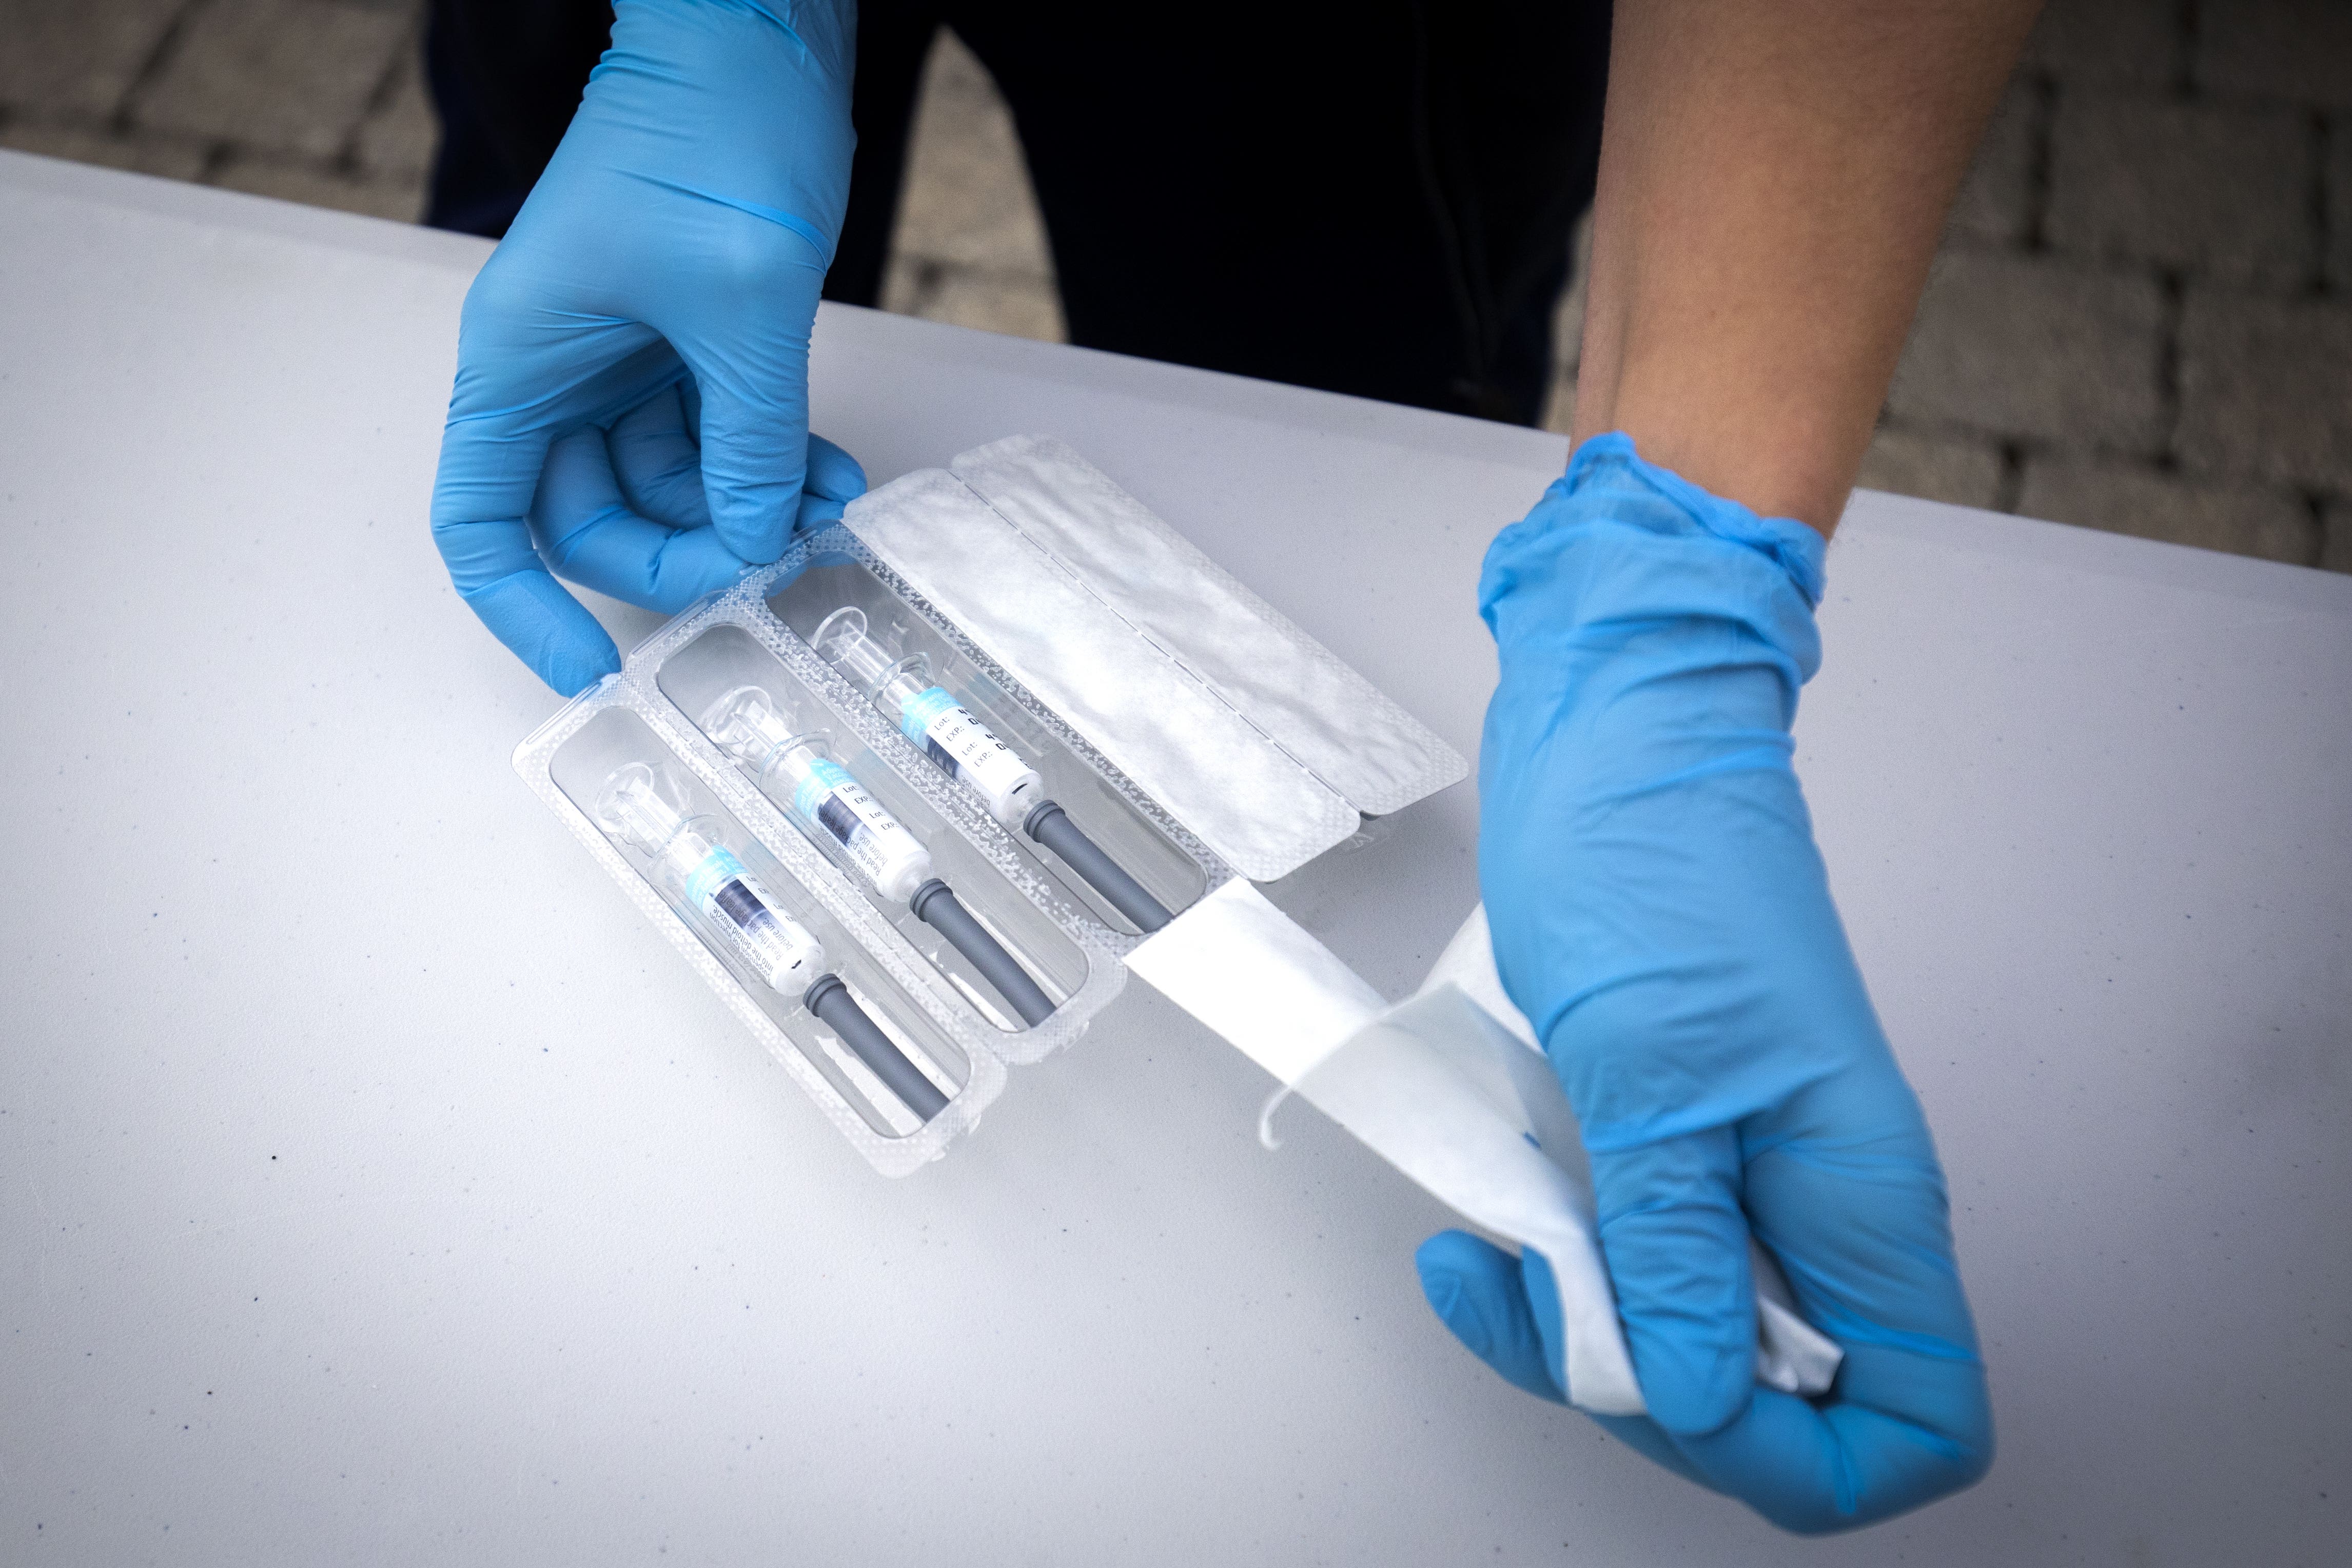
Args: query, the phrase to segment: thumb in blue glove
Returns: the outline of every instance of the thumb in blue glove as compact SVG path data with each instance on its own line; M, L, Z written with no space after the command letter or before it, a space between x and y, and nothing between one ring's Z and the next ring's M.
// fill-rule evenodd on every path
M1481 877L1501 979L1539 1035L1581 1121L1592 1171L1602 1252L1649 1415L1601 1423L1643 1454L1795 1531L1820 1531L1868 1523L1974 1482L1990 1463L1993 1436L1984 1374L1954 1257L1943 1178L1923 1116L1887 1046L1840 924L1790 758L1798 689L1817 666L1822 539L1799 522L1759 517L1641 459L1622 435L1590 440L1538 506L1490 548L1480 593L1502 665L1481 748ZM1424 1245L1418 1260L1430 1302L1465 1342L1514 1384L1558 1399L1566 1386L1551 1273L1538 1256L1517 1258L1451 1232ZM1751 1231L1782 1267L1804 1316L1840 1344L1846 1358L1829 1397L1812 1402L1756 1385Z
M552 580L549 564L585 585L654 609L675 610L780 553L795 525L831 515L865 489L854 459L808 435L807 365L811 331L847 197L855 24L848 0L618 0L612 43L555 157L467 296L460 325L459 361L434 500L433 530L459 592L491 630L560 693L573 694L619 667L617 649L592 616Z

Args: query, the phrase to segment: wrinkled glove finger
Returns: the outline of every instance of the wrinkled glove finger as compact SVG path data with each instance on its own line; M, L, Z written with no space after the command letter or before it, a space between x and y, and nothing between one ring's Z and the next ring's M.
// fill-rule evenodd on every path
M807 368L810 344L825 258L797 229L729 207L711 207L695 216L712 231L708 241L743 259L735 270L705 285L714 297L675 321L656 322L691 372L699 394L699 460L711 524L727 546L747 561L763 563L778 558L796 523L809 460Z
M454 404L441 451L432 511L432 533L459 595L493 635L559 694L572 696L621 668L617 647L595 618L556 583L532 544L527 519L549 445L544 430L491 413L469 414Z
M808 438L809 466L795 523L796 532L809 531L842 519L845 503L866 493L866 481L863 468L844 449L813 432Z
M1416 1250L1415 1262L1425 1299L1437 1316L1465 1346L1507 1381L1527 1392L1555 1402L1565 1402L1558 1368L1548 1362L1545 1341L1524 1284L1521 1258L1465 1231L1447 1230L1432 1237Z
M432 531L459 593L493 633L556 691L572 696L620 668L617 648L593 616L558 585L534 547L528 520L553 437L633 406L679 373L676 355L647 326L614 313L592 294L550 282L535 268L527 245L499 247L468 289L460 321L458 363L432 503Z
M1746 1195L1757 1234L1779 1261L1805 1317L1839 1342L1846 1355L1828 1400L1812 1403L1760 1390L1748 1415L1723 1431L1683 1442L1684 1451L1715 1486L1741 1498L1788 1529L1813 1531L1851 1528L1907 1510L1972 1483L1989 1468L1995 1449L1989 1393L1951 1244L1945 1184L1916 1100L1889 1060L1880 1071L1851 1073L1803 1090L1789 1106L1759 1118L1749 1135Z
M1746 1132L1746 1200L1757 1236L1779 1260L1804 1316L1850 1352L1875 1347L1927 1362L1979 1365L1978 1340L1958 1277L1945 1179L1918 1102L1890 1058L1808 1087L1783 1106L1753 1118ZM1860 1393L1854 1375L1841 1377L1841 1393ZM1899 1388L1872 1393L1899 1398ZM1902 1412L1925 1418L1936 1411Z
M625 504L643 516L671 528L680 530L709 526L710 519L703 480L699 450L688 425L680 385L664 388L614 421L607 437L613 468Z
M620 416L607 436L612 463L625 503L642 515L676 530L709 526L710 518L694 421L699 418L700 397L689 374ZM807 469L794 522L794 531L806 531L840 519L844 504L866 492L867 478L854 456L813 431L808 437Z
M1941 1433L1835 1398L1821 1407L1794 1395L1759 1388L1747 1414L1718 1433L1675 1441L1706 1485L1738 1499L1783 1529L1806 1534L1854 1529L1905 1511L1972 1483L1990 1462L1990 1445L1971 1450ZM1948 1367L1928 1372L1929 1380L1947 1383L1948 1395L1963 1393Z
M1731 1129L1712 1129L1620 1151L1591 1154L1601 1242L1633 1363L1652 1421L1676 1437L1719 1429L1741 1415L1754 1393L1757 1326L1746 1221L1740 1206L1739 1150Z
M547 560L564 576L595 591L656 611L674 614L708 594L731 585L746 571L746 563L725 547L712 529L673 530L637 514L625 504L609 457L605 433L591 426L553 443L531 513L532 530Z

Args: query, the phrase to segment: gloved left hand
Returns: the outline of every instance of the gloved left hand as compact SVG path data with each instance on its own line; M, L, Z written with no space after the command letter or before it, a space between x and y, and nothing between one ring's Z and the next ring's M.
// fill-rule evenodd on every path
M458 591L493 633L560 693L573 694L620 666L612 638L547 571L645 607L672 612L780 554L794 527L834 516L866 487L855 460L808 432L807 363L814 313L846 205L856 9L849 0L617 0L612 42L554 158L468 294L433 510L433 531Z
M1500 979L1536 1029L1580 1121L1593 1178L1600 1242L1648 1416L1597 1420L1648 1457L1797 1531L1839 1530L1885 1517L1973 1482L1991 1461L1992 1428L1984 1373L1954 1254L1944 1181L1925 1119L1888 1047L1842 928L1790 759L1798 689L1817 666L1822 539L1797 521L1763 518L1641 458L1622 434L1588 440L1542 501L1490 548L1480 594L1502 665L1481 748L1480 873ZM1520 1387L1559 1400L1566 1387L1558 1294L1546 1263L1452 1231L1425 1244L1418 1260L1430 1303L1470 1348ZM1832 1393L1814 1402L1757 1385L1751 1234L1779 1260L1803 1315L1845 1352Z

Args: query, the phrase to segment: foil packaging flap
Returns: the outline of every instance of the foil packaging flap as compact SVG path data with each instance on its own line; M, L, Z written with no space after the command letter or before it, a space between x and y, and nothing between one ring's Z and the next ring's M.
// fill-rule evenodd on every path
M1255 880L1277 879L1352 835L1362 814L1383 815L1465 776L1466 763L1354 670L1261 601L1062 443L1018 437L962 455L951 469L912 472L850 504L844 521L882 561L1234 869Z
M1360 814L1384 816L1465 776L1465 760L1367 679L1267 604L1063 443L1048 437L1009 438L962 455L951 463L951 471L1024 536L1063 563L1139 634L1210 689Z

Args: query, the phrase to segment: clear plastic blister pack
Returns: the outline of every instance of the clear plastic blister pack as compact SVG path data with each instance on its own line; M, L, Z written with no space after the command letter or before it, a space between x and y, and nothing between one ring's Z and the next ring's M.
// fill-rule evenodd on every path
M1076 908L1113 951L1122 952L1234 874L1223 862L885 564L849 529L837 525L808 539L804 564L789 556L744 585L844 682L863 735L946 812L984 835L992 822L1003 847L1044 899ZM958 730L973 731L995 742L978 769L957 759ZM1034 775L1035 784L1014 789L1001 808L990 761L1013 780ZM1080 837L1058 831L1066 821Z
M740 777L693 746L677 719L623 674L576 700L522 744L517 768L646 916L861 1153L884 1173L904 1174L937 1157L1003 1089L1006 1069L971 1025L948 1005L921 965L817 851L763 819L763 801Z
M1024 484L988 499L946 470L911 474L852 505L848 521L797 540L780 561L677 616L627 656L623 670L569 705L517 750L517 769L868 1160L895 1175L938 1157L1003 1087L1005 1066L1034 1062L1076 1040L1126 981L1125 955L1237 875L1231 847L1249 876L1279 876L1356 831L1368 791L1332 783L1351 732L1391 758L1378 801L1393 810L1400 773L1423 793L1462 776L1462 761L1319 646L1255 600L1066 447L1021 437L958 459L1012 458ZM1188 601L1208 609L1203 636L1254 638L1251 691L1213 678L1218 658L1170 634ZM1265 721L1286 669L1318 689L1353 684L1339 719ZM1151 560L1144 603L1133 580L1110 591L1100 575L1120 559ZM995 565L958 578L956 561L983 531ZM1055 515L1057 533L1041 544L1014 518ZM1139 782L1119 758L1141 763L1180 805ZM1217 765L1255 787L1215 791ZM978 596L943 609L940 584Z

